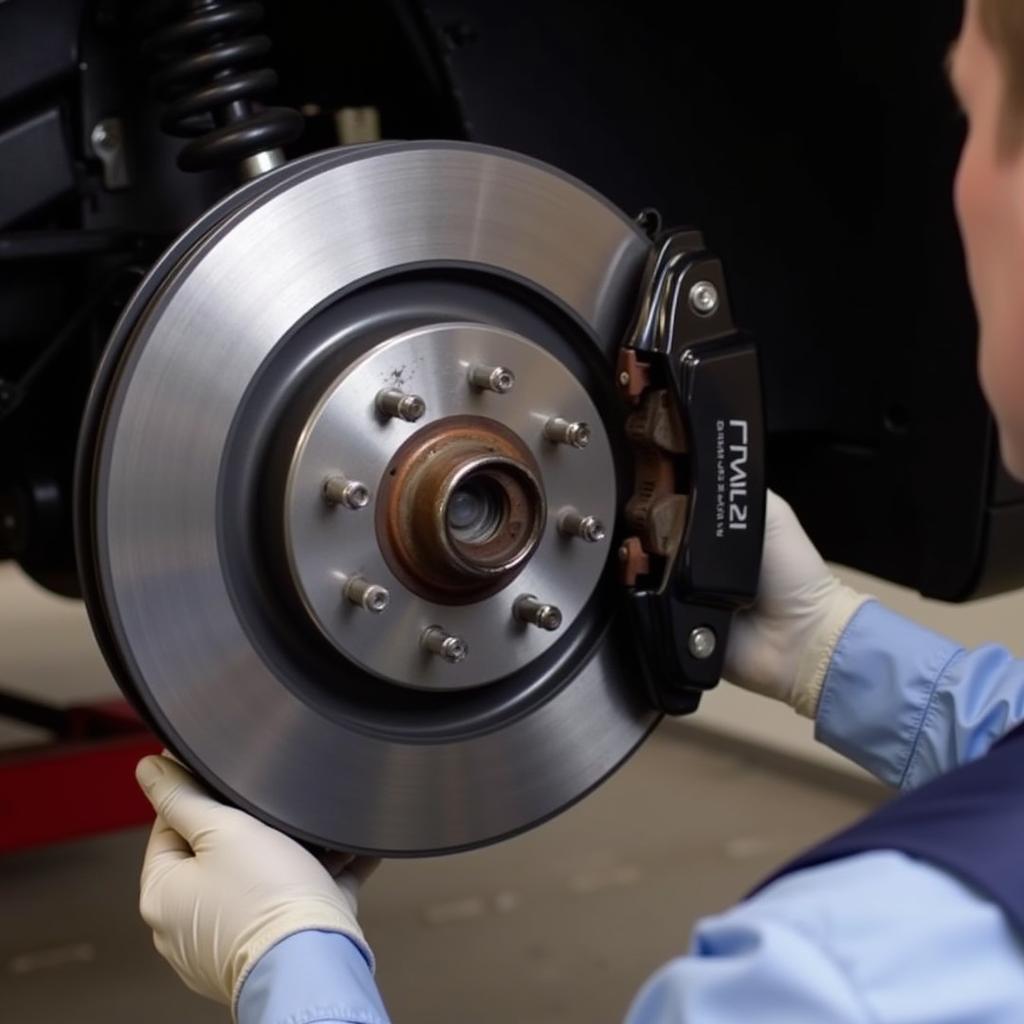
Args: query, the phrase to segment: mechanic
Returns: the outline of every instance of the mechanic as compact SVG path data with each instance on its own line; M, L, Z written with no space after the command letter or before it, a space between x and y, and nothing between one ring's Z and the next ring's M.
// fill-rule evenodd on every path
M742 1022L1018 1022L1024 1018L1024 785L1024 664L994 645L968 652L842 585L825 566L785 502L772 495L758 604L736 622L726 673L731 680L815 718L817 737L905 793L859 824L798 860L736 908L698 924L688 955L669 963L645 985L627 1016L631 1024ZM192 989L231 1005L242 1024L381 1023L388 1017L372 979L373 957L356 920L356 891L373 863L323 864L291 839L212 799L178 765L165 758L146 758L137 775L158 814L142 872L141 909L160 951ZM968 0L963 30L951 56L951 78L971 123L955 191L981 329L979 372L998 424L1006 464L1024 480L1024 9L1019 0Z

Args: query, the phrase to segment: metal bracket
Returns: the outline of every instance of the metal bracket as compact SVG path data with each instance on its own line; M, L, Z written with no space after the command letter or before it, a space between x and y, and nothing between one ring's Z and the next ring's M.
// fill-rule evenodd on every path
M687 714L697 709L701 694L719 682L733 613L753 603L759 578L765 516L764 423L758 354L752 341L737 331L732 319L722 267L696 231L674 231L660 237L649 261L634 324L620 353L616 384L631 409L625 430L634 454L635 491L626 508L626 520L633 532L619 547L620 566L636 640L636 652L653 704L669 714Z
M90 134L90 142L95 155L103 164L103 181L106 188L111 191L121 190L129 187L131 183L126 160L123 128L121 120L117 118L107 118L98 122L93 128Z

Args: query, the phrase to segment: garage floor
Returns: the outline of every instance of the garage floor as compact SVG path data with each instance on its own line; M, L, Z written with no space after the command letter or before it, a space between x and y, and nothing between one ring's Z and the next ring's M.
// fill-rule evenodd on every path
M386 863L364 890L361 919L379 960L378 979L395 1024L586 1024L620 1021L636 988L659 964L684 950L693 919L728 905L786 856L861 814L872 800L789 773L739 749L665 727L610 782L577 807L539 830L491 849L439 860ZM135 910L136 882L145 833L134 831L0 858L0 1019L19 1024L225 1022L227 1012L188 993L154 952ZM0 575L0 680L9 685L31 678L35 696L67 666L75 666L71 696L93 695L105 685L94 653L65 649L88 643L78 606L23 600L22 585L6 569Z

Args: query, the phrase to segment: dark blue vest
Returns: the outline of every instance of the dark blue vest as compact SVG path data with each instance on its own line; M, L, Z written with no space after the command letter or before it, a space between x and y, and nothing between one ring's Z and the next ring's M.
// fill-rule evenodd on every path
M1024 726L1018 727L997 743L986 756L946 774L919 789L893 800L850 828L801 856L760 885L757 890L792 872L858 854L881 850L899 851L946 870L1001 907L1012 925L1024 936Z

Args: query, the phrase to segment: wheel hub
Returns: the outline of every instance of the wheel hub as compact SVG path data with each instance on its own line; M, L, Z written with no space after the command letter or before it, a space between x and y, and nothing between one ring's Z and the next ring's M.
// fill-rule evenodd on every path
M615 517L615 474L610 442L594 403L564 365L540 347L512 332L484 325L442 324L419 328L375 346L328 387L292 439L282 442L290 461L282 519L290 572L304 608L337 650L380 678L419 689L461 689L485 684L525 666L558 641L561 631L528 629L514 617L514 602L524 594L533 594L560 610L564 626L571 626L590 599L609 558L609 543L575 543L558 530L558 517L574 507L610 525ZM591 425L591 441L583 450L548 440L543 428L559 414ZM435 625L461 640L468 653L456 664L424 655L423 631ZM474 366L491 365L500 357L515 375L516 387L503 394L471 386L468 375ZM367 506L355 510L323 501L324 481L339 478L363 484L369 494ZM380 413L378 396L396 384L419 402L423 413L413 421ZM359 600L345 600L343 590L353 577L388 592L388 608L369 617Z

